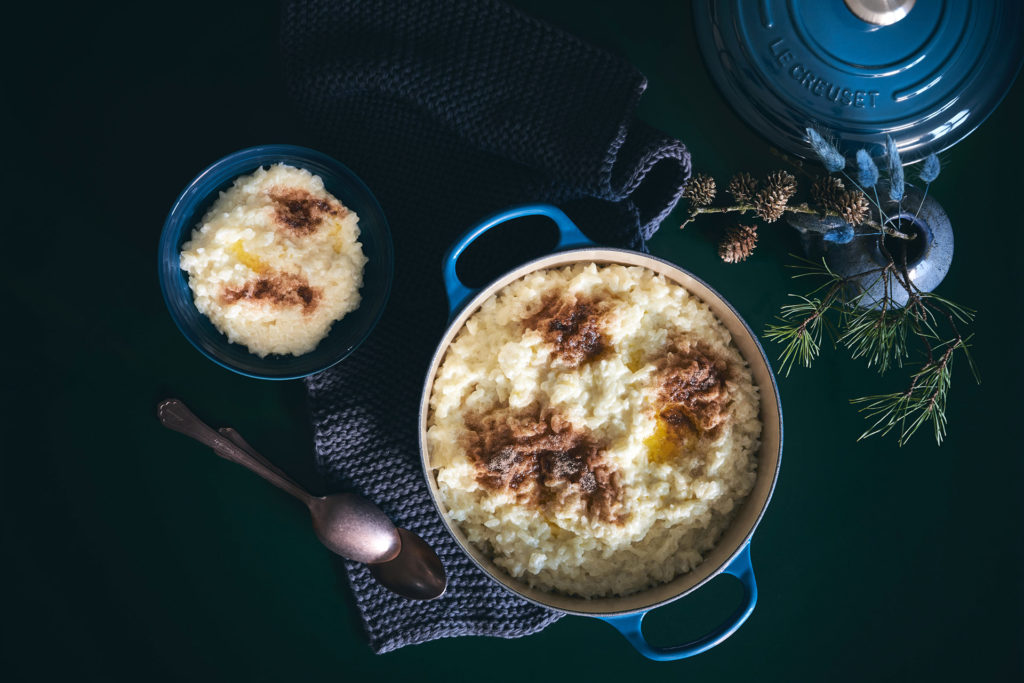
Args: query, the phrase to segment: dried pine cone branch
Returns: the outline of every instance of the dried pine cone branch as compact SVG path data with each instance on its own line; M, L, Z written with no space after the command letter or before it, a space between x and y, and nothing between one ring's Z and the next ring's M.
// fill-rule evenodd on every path
M736 263L746 260L751 254L756 246L758 236L756 226L739 225L728 228L719 244L718 253L721 259L727 263Z
M826 176L816 181L811 188L812 199L823 209L837 213L844 220L854 226L859 224L870 216L870 202L862 192L856 189L847 190L842 180L833 176Z
M731 179L728 188L729 194L733 197L736 202L743 203L751 201L758 188L758 182L750 173L744 172L740 172Z
M849 190L844 193L832 208L847 222L855 226L859 224L868 218L870 214L870 205L866 196L858 190Z
M786 208L790 195L781 189L774 189L769 187L765 187L755 194L752 203L756 214L764 221L770 223L777 221L783 214Z
M692 177L684 192L684 196L690 201L692 206L701 207L710 205L713 201L716 195L717 188L714 178L702 173Z
M795 206L788 205L799 189L794 175L781 170L770 172L761 184L748 172L740 172L731 178L727 190L737 203L732 206L711 206L717 194L716 182L710 175L699 173L692 178L684 193L691 203L689 215L680 227L684 228L700 215L707 213L744 213L752 211L764 222L775 223L788 211L799 213L825 213L838 216L851 225L855 226L871 220L871 203L859 188L848 189L840 178L831 175L820 177L812 184L811 191L814 207L809 206L805 203ZM881 227L888 233L904 239L911 238L888 227Z
M754 195L752 202L756 213L763 220L770 223L779 219L785 211L789 200L796 193L797 187L796 179L789 173L779 170L771 173L767 176L763 188Z
M811 190L811 195L813 202L825 208L833 207L845 191L845 186L842 180L834 176L824 176L815 181L812 185Z
M769 174L765 181L765 187L781 195L785 196L787 201L797 192L797 183L794 176L784 171L778 170Z

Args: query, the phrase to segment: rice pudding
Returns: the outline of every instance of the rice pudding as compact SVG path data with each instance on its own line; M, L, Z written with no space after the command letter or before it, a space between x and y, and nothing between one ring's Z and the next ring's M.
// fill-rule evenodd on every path
M644 267L587 263L533 272L501 289L468 318L446 352L433 381L427 420L427 449L442 505L471 542L511 575L537 588L585 597L623 596L663 583L695 568L723 533L755 483L760 432L759 396L748 366L732 342L729 332L702 301L679 285Z
M182 248L179 265L186 271L196 307L232 342L239 343L261 358L269 354L301 355L313 350L336 322L359 306L365 258L359 240L358 216L325 190L322 179L306 170L280 163L236 179L229 190L222 192Z

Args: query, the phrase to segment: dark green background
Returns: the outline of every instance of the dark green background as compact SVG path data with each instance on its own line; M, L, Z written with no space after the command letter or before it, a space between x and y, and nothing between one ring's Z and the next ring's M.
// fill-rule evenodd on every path
M213 423L234 425L299 480L318 490L302 384L248 380L213 366L186 343L164 310L156 279L156 245L163 218L178 192L204 165L233 150L263 142L311 143L311 135L298 129L280 82L274 3L113 7L101 3L57 10L49 5L6 24L3 106L16 120L6 131L3 286L6 305L4 368L2 680L199 680L342 680L420 678L442 680L603 679L730 680L1006 680L1024 677L1021 424L1021 220L1024 88L1019 82L989 122L949 153L935 191L956 229L956 257L941 294L978 309L976 355L985 383L975 387L963 366L955 371L948 441L939 449L926 433L901 450L891 438L854 443L864 424L846 399L900 385L834 353L780 381L786 421L786 451L775 497L751 546L761 597L750 621L722 646L689 661L657 665L640 658L612 628L595 620L567 617L539 635L512 641L478 638L441 641L375 657L364 643L343 573L312 535L303 507L258 479L156 424L152 411L158 398L177 394ZM710 83L696 47L687 3L518 1L523 9L627 58L651 79L640 115L689 144L696 166L723 179L736 170L766 171L775 165L766 144L736 118ZM787 227L767 229L751 262L730 267L717 259L708 223L679 231L679 210L652 241L652 250L707 279L760 331L793 290L785 264L799 245ZM731 611L740 595L730 578L722 578L649 619L653 637L666 642L696 635Z

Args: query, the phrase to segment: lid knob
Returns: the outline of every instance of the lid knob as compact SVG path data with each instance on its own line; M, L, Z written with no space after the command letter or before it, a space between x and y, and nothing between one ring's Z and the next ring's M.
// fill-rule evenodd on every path
M860 19L866 22L883 26L891 25L905 18L915 4L916 0L844 0L847 7Z

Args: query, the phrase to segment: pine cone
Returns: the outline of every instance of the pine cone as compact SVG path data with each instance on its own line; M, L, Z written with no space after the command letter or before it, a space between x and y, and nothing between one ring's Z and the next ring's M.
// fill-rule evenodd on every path
M777 170L768 175L765 182L765 187L781 195L785 195L787 201L796 193L797 185L795 177L785 171Z
M717 189L714 178L702 173L692 177L685 190L684 195L690 202L692 206L699 207L707 206L711 204L715 198Z
M719 244L718 253L721 259L727 263L736 263L746 260L751 254L756 246L758 236L756 226L739 225L728 228Z
M755 194L752 203L755 211L760 218L766 222L771 223L776 221L783 215L789 199L791 195L786 194L782 189L774 189L769 187L765 187Z
M829 175L820 178L813 183L811 189L811 194L812 200L822 208L830 210L834 210L832 207L836 206L838 201L845 192L845 187L842 180L834 176Z
M812 198L822 209L836 213L847 222L855 226L867 219L870 214L870 203L866 196L860 191L855 189L847 190L842 180L833 176L827 176L816 181L812 188Z
M860 190L850 190L843 193L837 200L833 209L847 222L851 225L856 226L865 220L869 216L870 210L870 204L866 196Z
M728 191L735 201L741 203L749 202L752 198L758 187L758 181L750 174L746 172L740 172L731 179L728 187Z

